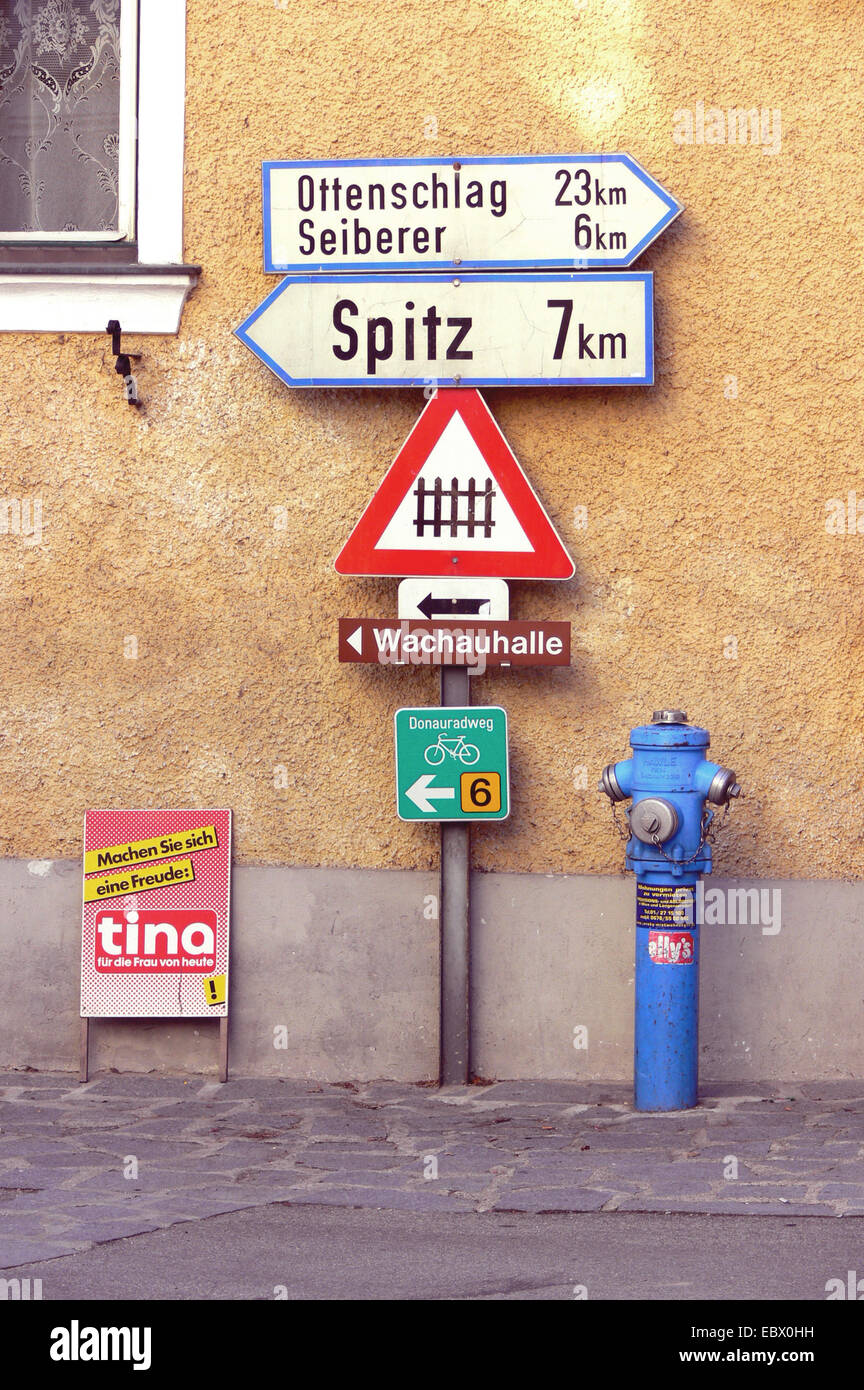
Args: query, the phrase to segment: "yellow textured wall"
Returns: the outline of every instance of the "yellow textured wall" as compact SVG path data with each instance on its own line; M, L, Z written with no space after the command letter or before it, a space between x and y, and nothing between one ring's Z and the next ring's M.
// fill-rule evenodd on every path
M864 295L860 132L864 29L857 0L713 0L438 0L189 0L185 257L204 266L177 338L139 338L142 414L126 405L103 337L0 335L0 497L42 496L46 538L40 548L0 535L0 853L30 857L77 856L88 805L232 804L239 862L428 867L437 859L436 831L400 824L395 815L391 739L393 709L438 700L434 672L338 666L336 618L395 614L396 581L337 578L331 562L420 411L419 391L289 391L232 336L232 330L277 282L261 272L261 159L628 151L683 202L686 212L637 264L656 271L657 383L654 388L489 391L488 402L578 563L574 583L513 586L512 616L570 619L575 640L572 670L486 676L474 686L474 701L505 704L511 718L513 817L474 834L477 866L551 872L620 872L623 852L595 783L604 762L627 755L627 731L661 704L680 704L712 731L714 757L735 767L746 789L717 853L724 873L859 877L864 536L826 534L826 500L861 490ZM780 110L783 146L675 143L675 111L699 104ZM124 636L138 635L139 658L124 658ZM589 507L587 530L573 525L576 507ZM588 791L573 785L578 767L588 767ZM278 766L289 767L288 787L273 786ZM737 637L737 660L723 656L728 636Z

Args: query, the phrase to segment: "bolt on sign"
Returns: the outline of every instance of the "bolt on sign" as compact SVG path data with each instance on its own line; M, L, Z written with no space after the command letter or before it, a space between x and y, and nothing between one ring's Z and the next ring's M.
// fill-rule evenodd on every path
M232 812L222 808L195 810L88 810L85 815L81 990L81 1017L226 1017L227 991Z
M507 715L502 707L405 707L395 713L397 811L401 820L432 822L502 820L509 816L509 764Z
M265 161L263 168L264 267L266 272L374 271L447 268L628 267L682 211L681 205L627 153L605 154L321 161Z
M234 332L286 385L295 387L494 386L653 385L653 278L651 272L582 272L575 274L512 271L500 274L426 275L288 275Z

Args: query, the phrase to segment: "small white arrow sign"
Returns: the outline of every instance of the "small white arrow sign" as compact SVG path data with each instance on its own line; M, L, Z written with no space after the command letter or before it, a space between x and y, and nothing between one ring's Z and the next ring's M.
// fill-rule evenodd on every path
M455 789L451 787L432 788L431 784L434 780L434 775L422 774L404 794L417 806L422 813L433 813L436 808L430 798L443 799L451 799L455 797Z
M409 577L400 582L398 590L398 618L447 620L467 616L504 620L509 619L509 591L507 583L503 579L491 578L472 579L433 577Z
M352 634L345 639L350 646L360 655L362 655L362 628L358 627Z

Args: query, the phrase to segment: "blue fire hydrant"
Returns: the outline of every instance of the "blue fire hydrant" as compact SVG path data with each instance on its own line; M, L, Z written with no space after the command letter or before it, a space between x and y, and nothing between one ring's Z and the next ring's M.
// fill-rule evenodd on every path
M734 772L704 758L710 741L708 730L688 725L685 712L676 709L654 712L651 723L631 730L632 758L605 767L600 786L614 804L631 797L625 866L636 873L636 941L634 1081L636 1110L659 1111L689 1108L697 1104L698 1076L698 998L699 930L696 889L701 875L712 872L712 848L707 841L715 807L727 805L742 792Z

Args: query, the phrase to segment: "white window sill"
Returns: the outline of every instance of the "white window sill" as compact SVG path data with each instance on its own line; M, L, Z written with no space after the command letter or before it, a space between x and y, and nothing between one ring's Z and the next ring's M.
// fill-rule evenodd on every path
M176 334L179 330L182 309L188 296L198 279L199 267L182 266L168 267L137 267L123 274L95 269L75 274L41 272L4 274L0 266L0 332L79 332L104 334L109 319L119 320L123 333L154 334Z

